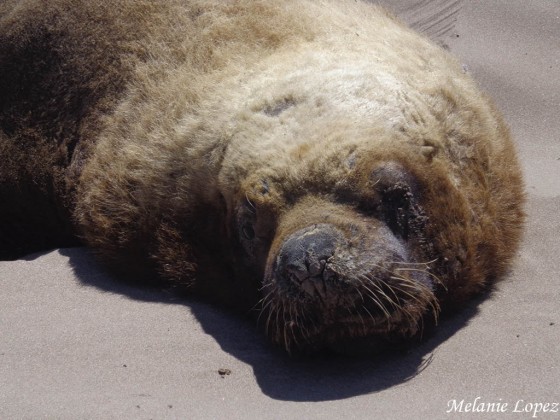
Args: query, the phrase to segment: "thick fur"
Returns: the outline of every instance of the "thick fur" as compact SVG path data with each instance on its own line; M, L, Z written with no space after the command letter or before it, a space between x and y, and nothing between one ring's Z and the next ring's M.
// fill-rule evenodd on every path
M493 105L451 56L373 5L351 0L175 0L157 1L8 0L0 2L0 256L10 258L46 247L72 244L78 238L94 248L104 260L133 277L155 279L181 286L236 307L274 307L261 292L289 301L292 295L277 286L273 268L288 236L331 218L347 240L354 225L365 243L374 242L373 235L405 248L413 268L436 280L422 305L406 307L415 324L436 306L462 302L504 273L517 248L523 224L523 189L520 171L508 130ZM287 331L277 327L268 333L287 348L295 347ZM283 308L285 325L298 324Z

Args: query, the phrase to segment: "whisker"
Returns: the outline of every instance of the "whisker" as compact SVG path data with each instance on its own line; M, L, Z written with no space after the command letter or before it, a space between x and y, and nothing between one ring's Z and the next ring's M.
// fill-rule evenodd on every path
M271 306L266 322L265 329L266 334L270 336L270 327L272 319L272 317L277 311L277 303L273 302L272 301Z
M245 196L246 200L249 205L250 209L251 209L253 214L256 214L256 207L252 201L251 201L246 192Z
M362 304L361 308L365 310L368 314L372 320L375 325L376 323L376 321L374 317L371 313L364 304L363 306Z
M423 273L429 276L433 279L434 279L437 284L442 286L445 290L448 290L446 286L440 278L434 274L424 269L413 268L407 267L398 267L393 270L395 271L407 271L418 272Z
M259 312L259 314L257 318L257 325L260 321L261 317L266 310L273 305L273 301L272 299L268 299L264 305L261 308ZM270 314L270 311L269 312Z
M264 296L260 299L258 301L250 310L250 311L257 310L258 305L264 303L275 291L276 290L271 290ZM261 306L261 310L263 307L264 306Z
M378 292L380 294L395 308L397 308L400 306L390 298L381 288L376 282L370 281L370 283L369 284L375 288Z
M382 311L387 319L390 318L390 314L385 306L378 299L374 292L366 286L362 285L369 293L370 300Z

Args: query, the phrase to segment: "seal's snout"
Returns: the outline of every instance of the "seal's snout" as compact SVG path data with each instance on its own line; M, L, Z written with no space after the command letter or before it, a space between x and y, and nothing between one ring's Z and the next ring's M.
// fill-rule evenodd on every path
M326 282L334 278L334 273L329 265L329 261L335 254L337 244L342 240L342 235L334 228L325 224L318 224L300 230L290 235L281 248L276 261L276 269L277 277L284 287L288 288L293 287L301 288L304 292L311 296L323 295L328 287Z
M263 283L262 316L266 330L273 340L281 344L290 351L294 349L311 350L323 347L337 349L339 344L351 342L356 347L361 339L375 347L379 344L379 337L405 338L413 335L422 327L424 318L431 313L436 319L439 309L430 275L428 263L418 263L409 251L407 242L399 238L380 220L373 218L364 219L343 208L325 205L321 208L329 208L331 216L328 223L304 224L300 213L294 213L290 219L284 216L282 229L271 249Z

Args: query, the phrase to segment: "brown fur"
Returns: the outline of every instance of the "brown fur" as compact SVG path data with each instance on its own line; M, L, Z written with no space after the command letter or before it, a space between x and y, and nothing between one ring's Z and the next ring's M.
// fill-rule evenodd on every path
M305 342L313 349L351 338L382 334L415 335L424 316L469 298L504 273L517 248L523 223L523 186L514 148L501 116L451 56L372 5L347 0L220 1L216 0L119 1L111 2L9 0L0 3L0 257L11 258L40 248L73 244L76 236L97 250L103 259L131 276L164 280L239 308L261 308L269 336L290 350ZM358 283L341 301L355 317L371 316L372 321L341 321L337 310L317 304L317 284L303 292L283 283L275 269L290 237L318 225L340 240L334 259L326 264L343 284L352 279ZM347 293L338 286L324 285L333 290L329 300ZM387 254L387 259L368 269L366 262ZM358 279L350 268L355 262L363 272ZM356 295L370 302L358 307ZM311 326L317 315L325 326ZM323 315L304 309L307 304Z

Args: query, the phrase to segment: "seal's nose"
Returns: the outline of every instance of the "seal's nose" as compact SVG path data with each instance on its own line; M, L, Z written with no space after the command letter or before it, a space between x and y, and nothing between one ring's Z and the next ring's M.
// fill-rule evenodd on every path
M340 238L340 234L330 226L320 224L297 231L284 242L278 255L276 270L278 281L287 286L291 283L297 287L301 287L306 293L313 296L325 287L323 283L332 273L328 272L327 267L329 260L335 253L336 245Z

